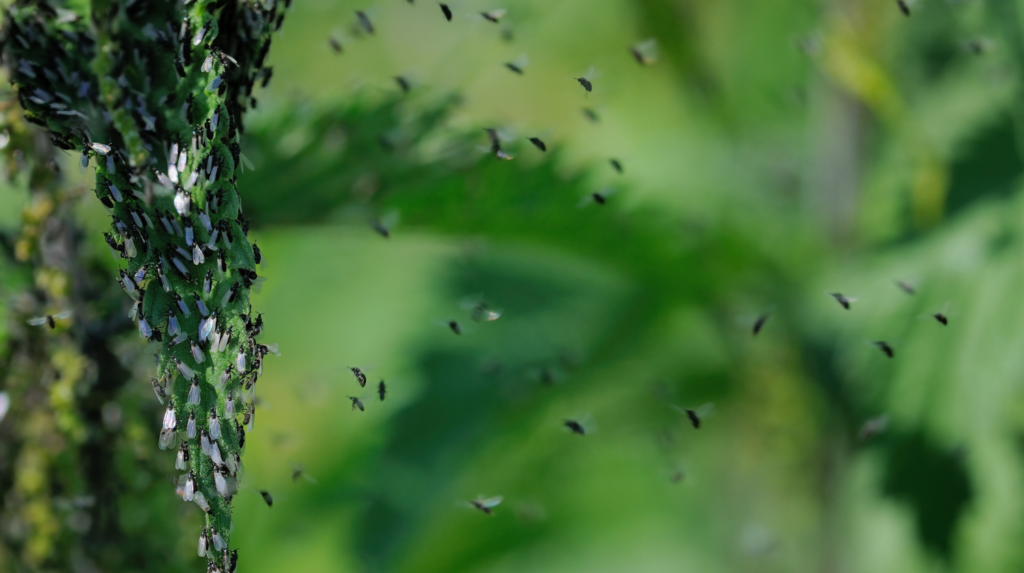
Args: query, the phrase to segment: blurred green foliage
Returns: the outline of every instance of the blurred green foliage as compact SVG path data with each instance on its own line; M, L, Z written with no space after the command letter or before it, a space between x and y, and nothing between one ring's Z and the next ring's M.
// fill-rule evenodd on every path
M1024 531L1024 364L1019 351L1021 227L1019 99L1024 48L1020 2L911 2L909 19L889 0L753 4L738 0L512 1L500 26L469 16L492 5L466 0L449 24L433 3L382 2L368 11L377 34L353 34L355 2L297 2L271 56L276 78L248 125L242 151L257 165L238 184L270 277L253 308L267 314L266 341L281 343L283 357L269 361L260 388L260 428L250 437L233 536L248 570L379 571L1017 571L1024 562L1017 540ZM514 132L508 163L487 155L485 126ZM476 324L459 301L479 296L503 311L500 320ZM654 35L662 53L656 65L639 68L626 48ZM355 383L347 367L367 367L371 385L384 378L390 391L384 403ZM492 518L461 506L478 495L504 495ZM694 408L716 405L698 431L673 407ZM593 65L602 72L589 96L572 80ZM566 418L587 419L596 432L578 437L561 426ZM523 52L531 61L521 78L501 66ZM837 291L859 299L846 311L825 293ZM589 193L614 188L605 206L586 201ZM885 417L884 430L864 438L864 423ZM400 93L395 75L415 78L410 95ZM543 155L523 139L543 136L550 150ZM879 339L896 349L891 361L871 343ZM749 330L765 311L771 315L757 338ZM458 337L442 323L455 319L467 327ZM347 396L362 397L367 411L352 411ZM397 221L385 239L372 226ZM608 166L610 156L624 161L622 176ZM264 488L275 496L269 510L257 492ZM595 109L601 120L590 123L580 109ZM331 34L343 45L338 55L327 44Z

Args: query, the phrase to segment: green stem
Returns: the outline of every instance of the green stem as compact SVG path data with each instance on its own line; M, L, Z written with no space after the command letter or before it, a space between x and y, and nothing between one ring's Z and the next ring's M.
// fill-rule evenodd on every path
M239 141L243 111L256 102L250 97L254 84L270 74L263 67L272 31L281 21L276 4L198 1L187 3L138 0L123 3L95 0L91 4L92 27L62 6L49 12L36 3L18 2L9 10L3 34L4 56L27 119L48 128L55 145L82 152L82 162L96 165L96 195L111 212L112 226L107 240L126 263L118 280L134 301L140 335L159 344L156 392L166 394L167 410L159 446L180 452L185 473L178 485L183 498L197 502L206 512L206 526L199 543L208 547L209 569L233 570L237 554L230 553L231 506L246 430L242 424L251 424L255 383L268 347L255 341L263 325L249 307L249 291L256 279L257 252L249 242L236 185L236 172L241 169Z

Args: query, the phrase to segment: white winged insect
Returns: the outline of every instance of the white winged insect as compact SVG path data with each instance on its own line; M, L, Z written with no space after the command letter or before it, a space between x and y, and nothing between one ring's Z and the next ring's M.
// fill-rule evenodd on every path
M72 316L72 311L64 311L53 315L44 315L46 316L32 318L27 320L26 323L32 326L39 326L46 325L53 330L56 326L55 321L66 319Z
M480 17L487 21L495 24L499 23L501 19L507 12L507 10L503 8L494 9L480 12Z
M858 301L858 298L854 297L847 296L838 292L827 292L825 293L834 298L845 310L850 310L852 304Z
M507 141L511 141L515 139L515 134L510 130L506 128L484 128L490 141L490 146L485 148L481 147L480 149L489 153L502 160L510 160L514 158L503 150L503 143Z
M295 462L292 466L291 478L293 482L303 479L308 482L314 484L318 484L318 481L306 471L303 465Z
M459 303L461 308L470 312L471 319L476 322L489 322L497 320L502 316L502 310L493 307L484 299L479 295L463 298Z
M519 75L523 75L527 66L528 66L530 62L529 58L526 54L522 54L515 59L515 60L505 63L504 66L513 72Z
M495 515L493 509L497 506L502 503L503 499L501 495L490 497L486 497L481 495L465 503L469 505L468 507L476 509L487 515L491 516Z
M685 415L694 429L700 429L704 421L714 415L714 403L707 403L695 408L685 408L675 405L670 406L678 412Z
M858 437L861 442L865 442L882 433L887 429L889 421L889 416L884 414L867 420L862 426L858 434Z
M648 39L637 43L630 47L630 52L638 64L645 66L652 65L657 62L658 56L658 47L657 40L653 38Z
M392 231L400 222L400 213L396 210L392 210L378 218L374 219L371 224L372 228L379 234L385 238L389 238Z

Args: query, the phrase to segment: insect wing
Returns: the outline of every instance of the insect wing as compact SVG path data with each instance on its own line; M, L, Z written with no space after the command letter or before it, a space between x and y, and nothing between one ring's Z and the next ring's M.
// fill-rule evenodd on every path
M27 320L26 323L33 326L40 326L46 324L49 318L45 316L43 317L38 317L32 318Z
M476 501L481 507L489 509L493 508L501 504L503 500L503 496L497 496L486 498L477 498Z

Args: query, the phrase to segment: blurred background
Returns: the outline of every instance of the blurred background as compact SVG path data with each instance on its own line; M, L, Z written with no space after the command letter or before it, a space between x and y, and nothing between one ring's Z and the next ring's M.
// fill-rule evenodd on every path
M259 386L260 417L248 442L232 537L245 571L455 572L1020 571L1024 557L1024 296L1022 225L1024 3L975 0L906 0L907 17L896 0L586 0L452 0L450 23L434 1L296 1L270 53L275 78L248 119L242 151L254 165L238 182L269 279L253 300L282 356L269 358ZM161 485L148 494L164 512L125 520L161 522L173 559L149 562L145 570L194 570L199 511L174 501L172 487ZM137 377L116 400L153 409L134 422L152 446L160 413L146 381L151 366L136 335L126 334L122 361ZM0 225L13 229L31 215L24 194L11 182L0 196ZM88 197L77 205L88 244L102 254L106 214ZM172 462L159 459L140 488L173 476ZM469 499L503 496L492 517L469 507ZM511 161L494 158L485 128L496 128ZM483 301L502 315L495 321L474 322L472 308ZM364 368L371 384L360 389L348 367ZM359 29L355 10L365 11L375 33ZM383 403L370 388L383 378L389 391ZM847 311L829 293L834 291L856 299ZM584 423L583 437L564 428L567 418ZM703 423L694 429L685 410L699 410ZM479 13L507 8L496 24ZM349 396L362 398L366 412L353 410Z

